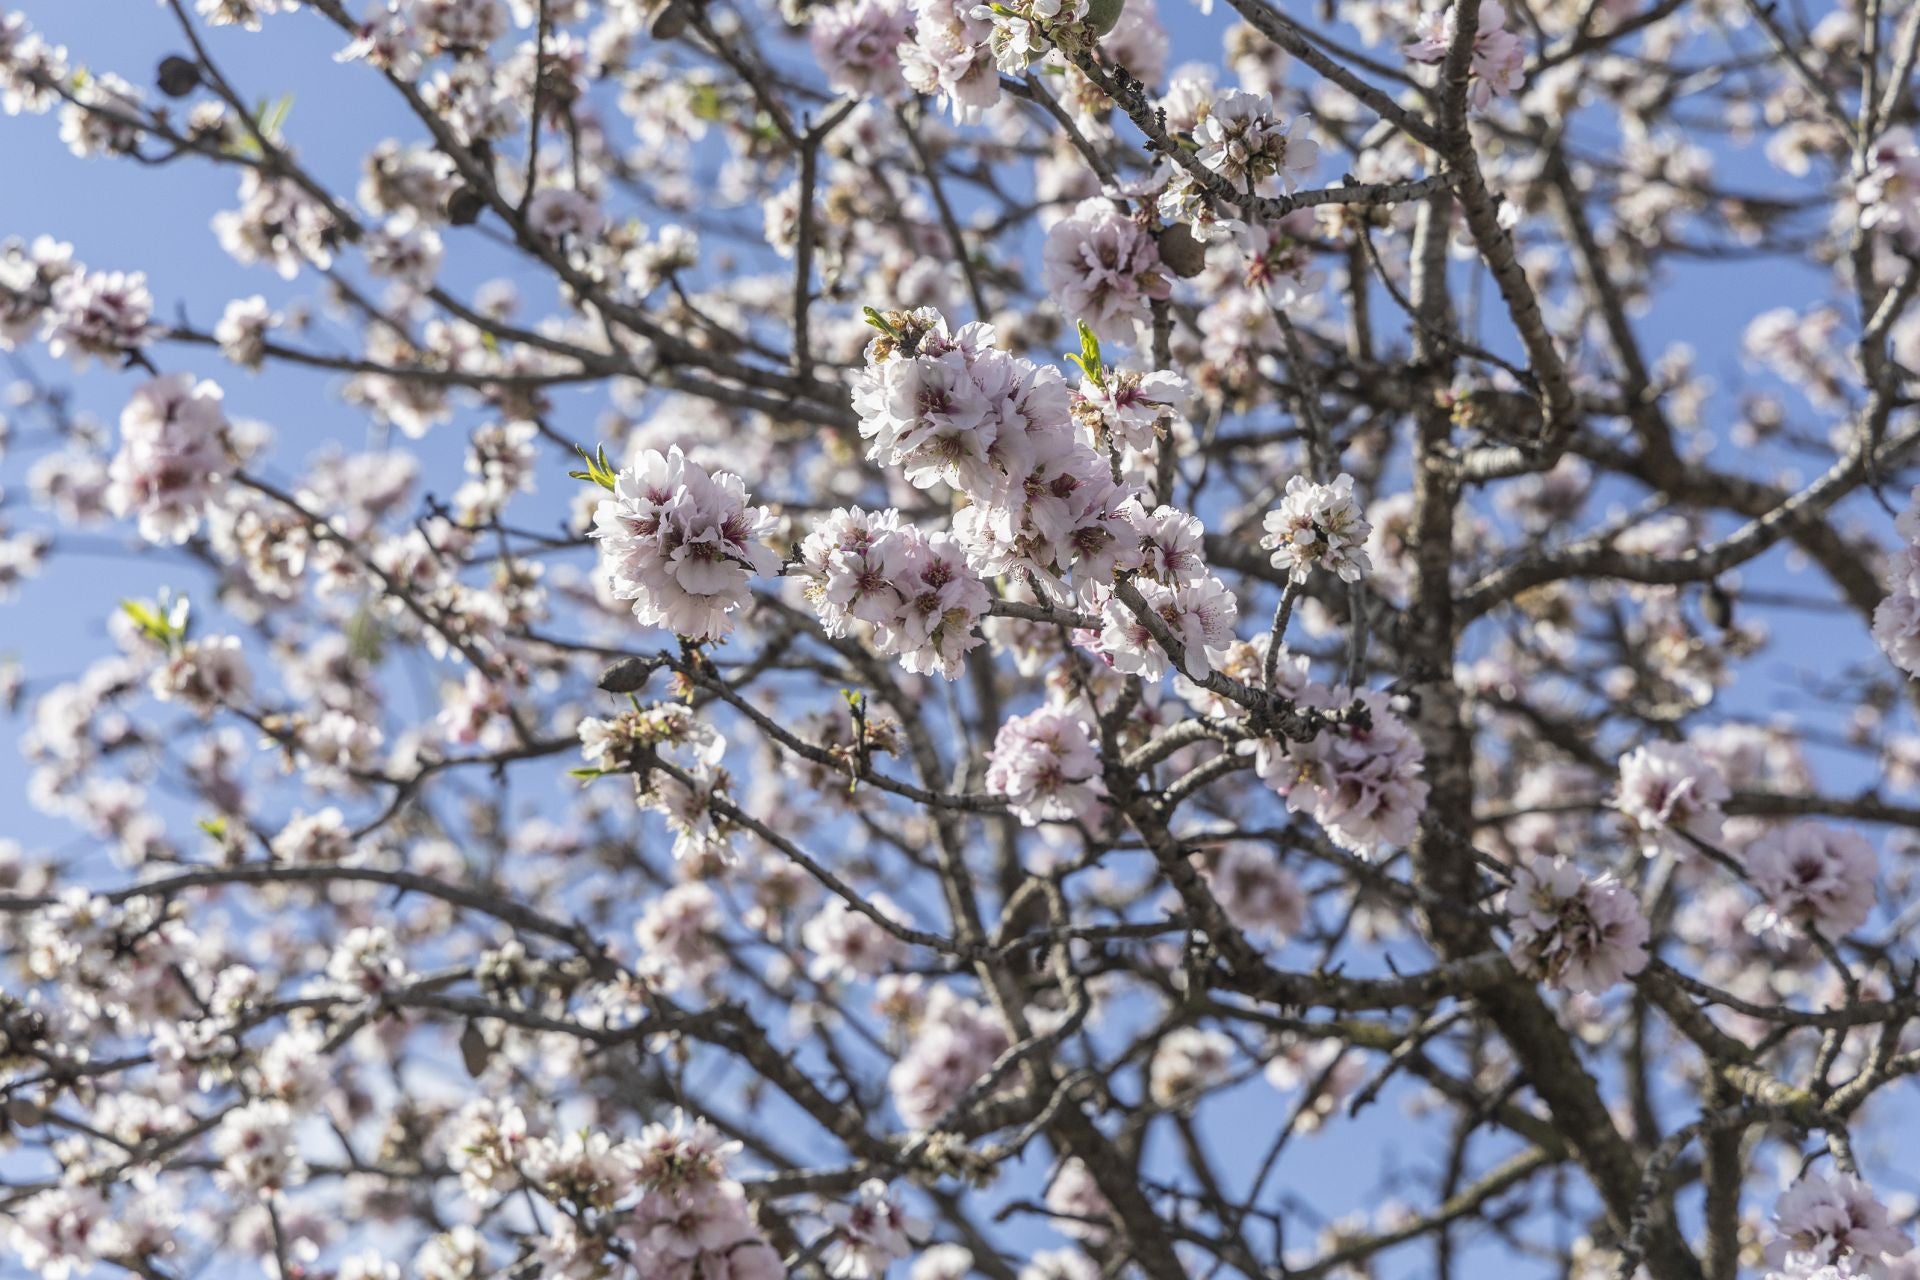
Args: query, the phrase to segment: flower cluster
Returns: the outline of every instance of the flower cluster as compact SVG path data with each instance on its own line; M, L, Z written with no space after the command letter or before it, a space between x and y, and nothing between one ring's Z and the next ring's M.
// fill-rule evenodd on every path
M1873 637L1881 649L1896 666L1910 675L1920 676L1920 487L1916 487L1907 506L1896 520L1896 530L1905 541L1893 564L1893 583L1891 592L1877 607L1873 616Z
M1087 0L996 0L992 3L977 4L970 14L975 20L991 22L993 28L989 41L996 67L1004 74L1016 77L1053 48L1053 33L1056 28L1078 23L1087 13Z
M149 687L158 701L179 701L203 717L210 716L217 707L242 704L251 691L251 676L239 638L229 635L188 641L171 652L150 678Z
M1356 582L1373 567L1364 548L1372 530L1353 491L1353 478L1343 473L1331 484L1318 484L1301 475L1289 479L1281 505L1265 516L1261 547L1272 552L1271 561L1274 567L1286 570L1295 583L1305 583L1316 566L1334 573L1344 581Z
M1430 789L1423 777L1425 750L1411 728L1394 712L1389 696L1370 690L1351 696L1313 686L1306 693L1307 704L1328 707L1358 702L1366 709L1365 726L1357 719L1345 719L1322 728L1310 741L1279 743L1263 739L1256 748L1257 773L1285 800L1290 811L1309 813L1339 846L1369 856L1382 847L1404 846L1412 841Z
M94 358L114 364L140 351L156 331L151 321L153 302L143 273L73 271L64 271L53 280L44 336L50 355L69 357L77 367L83 367ZM50 263L43 258L39 267L44 274Z
M1208 886L1229 918L1238 928L1265 936L1280 945L1301 931L1308 916L1308 894L1297 876L1276 858L1271 850L1247 843L1236 843L1221 849L1204 870Z
M752 577L773 573L779 559L765 544L774 520L765 507L749 506L743 479L728 472L713 474L685 458L677 444L665 454L650 449L617 476L612 497L599 502L591 535L600 541L603 567L615 598L633 601L633 615L646 626L662 626L693 640L718 640L732 632L735 613L749 602Z
M722 1276L730 1280L779 1280L786 1272L781 1260L752 1219L742 1186L726 1177L727 1161L740 1145L726 1140L703 1119L687 1124L684 1115L676 1115L673 1126L653 1124L621 1152L641 1193L619 1231L633 1248L631 1262L640 1274L665 1280L701 1280Z
M1183 673L1198 681L1211 673L1215 656L1233 642L1238 610L1236 598L1218 579L1205 574L1170 585L1143 579L1136 586L1147 607L1137 614L1117 594L1106 600L1097 648L1118 670L1156 681L1169 670L1168 650L1155 636L1145 617L1153 617L1175 638L1184 657Z
M1012 1044L1002 1023L991 1011L975 1002L958 997L946 986L936 988L925 1004L915 1036L889 1074L889 1086L901 1118L917 1129L932 1124L957 1102Z
M1089 199L1049 231L1043 250L1043 283L1064 313L1086 323L1104 342L1133 343L1139 325L1150 320L1152 303L1170 298L1174 278L1161 259L1157 243L1145 227L1103 199Z
M1853 195L1860 207L1860 224L1863 229L1881 228L1911 248L1920 244L1920 144L1911 128L1897 127L1883 131L1859 163Z
M871 459L903 470L910 482L923 489L946 483L972 500L953 518L953 533L978 573L989 576L1014 575L1061 601L1074 597L1065 580L1071 572L1089 600L1107 587L1116 569L1134 566L1141 541L1132 521L1138 507L1104 461L1076 434L1067 387L1057 368L1037 365L998 349L992 327L973 323L950 335L938 312L923 310L884 318L889 330L869 344L866 365L852 396Z
M891 102L903 95L905 88L898 48L914 29L914 15L904 7L884 0L843 0L813 17L810 36L813 54L835 90L858 97L877 97Z
M120 418L122 446L109 467L108 503L119 517L136 516L141 534L151 542L184 543L200 526L210 498L227 465L225 435L227 428L220 388L209 381L196 381L188 374L171 374L139 384Z
M808 971L817 981L872 979L895 969L906 959L906 947L897 935L872 916L877 915L901 925L908 923L903 912L883 894L874 894L867 902L874 915L857 910L840 897L829 897L823 909L809 918L802 929L802 942L812 957Z
M1319 161L1319 146L1309 138L1295 136L1302 121L1277 115L1270 95L1228 90L1219 95L1195 132L1199 160L1242 192L1255 190L1263 183L1277 179L1289 194L1297 189L1301 178L1311 173Z
M1086 376L1072 394L1072 413L1089 435L1096 450L1117 445L1143 453L1153 447L1169 420L1184 409L1192 390L1181 376L1167 371L1105 370L1098 379Z
M938 96L948 104L956 119L969 120L1000 101L1000 72L991 47L994 23L974 16L979 6L972 0L912 0L911 39L899 47L899 59L905 83L916 93Z
M1865 923L1875 902L1878 861L1871 844L1860 834L1808 819L1769 830L1744 849L1743 857L1749 879L1765 901L1749 921L1758 930L1795 934L1811 929L1830 940L1839 939Z
M688 882L673 886L649 902L633 929L642 954L639 971L668 991L700 985L723 967L727 956L721 944L722 924L719 901L711 888L701 882Z
M1848 1173L1831 1177L1809 1171L1781 1194L1774 1209L1774 1237L1766 1247L1766 1261L1780 1276L1796 1280L1832 1280L1884 1274L1885 1259L1906 1254L1913 1245L1908 1235L1890 1222L1888 1211L1864 1182Z
M721 762L727 748L725 738L684 703L673 702L638 708L610 720L585 717L577 727L584 759L597 771L634 773L636 794L641 806L661 814L674 835L673 854L679 860L732 862L733 854L726 823L713 812L712 800L728 790L731 781Z
M909 1256L914 1247L912 1236L925 1230L924 1224L906 1213L886 1184L878 1179L870 1179L862 1184L853 1203L830 1205L827 1216L836 1231L826 1255L830 1274L840 1280L881 1280L892 1263Z
M1731 793L1719 769L1697 749L1685 744L1654 742L1633 750L1620 760L1617 807L1635 826L1648 856L1664 850L1683 855L1694 852L1694 840L1712 843L1720 839L1724 818L1723 807Z
M1046 706L1024 715L1011 718L998 729L984 781L989 792L1009 798L1013 814L1029 827L1043 822L1089 821L1097 811L1104 793L1099 756L1088 723L1064 707Z
M1232 1039L1221 1032L1194 1027L1182 1027L1170 1033L1159 1042L1148 1068L1149 1095L1161 1107L1174 1107L1221 1083L1228 1075L1237 1053Z
M856 507L836 509L801 544L801 567L809 577L807 591L829 635L842 637L856 621L872 626L877 652L897 656L908 671L957 678L962 672L964 655L983 642L976 626L991 605L988 591L951 534L927 534L901 522L896 510L870 514Z
M1508 96L1520 87L1526 60L1526 47L1520 36L1506 28L1507 15L1500 0L1479 0L1473 49L1470 62L1468 100L1474 109L1484 110L1495 96ZM1404 47L1404 54L1413 61L1431 64L1443 63L1455 39L1460 5L1450 3L1422 13L1418 39Z
M1579 867L1563 859L1537 858L1517 868L1504 902L1513 936L1510 954L1516 969L1566 990L1598 994L1641 971L1648 961L1649 926L1631 890L1607 875L1589 879Z

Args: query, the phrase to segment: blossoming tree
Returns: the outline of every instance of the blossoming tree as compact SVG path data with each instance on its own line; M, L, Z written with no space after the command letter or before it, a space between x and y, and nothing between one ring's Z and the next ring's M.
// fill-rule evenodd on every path
M1916 1276L1913 1079L1920 1076L1920 732L1920 308L1920 6L1868 0L1815 13L1755 0L1225 0L791 0L160 0L172 50L153 67L95 66L69 0L0 18L0 108L95 164L179 168L233 197L206 240L261 280L207 314L168 292L192 264L112 260L39 229L0 248L0 344L14 361L0 583L90 613L97 649L3 681L25 723L5 798L71 828L63 840L0 842L0 1275L194 1277L1056 1280L1498 1274L1703 1280ZM272 27L397 122L342 173L302 150L348 117L286 98L249 41ZM98 590L81 554L136 554L154 588L126 601ZM1731 262L1774 294L1700 292L1701 262ZM330 393L247 416L256 379ZM1703 323L1694 348L1658 324L1676 306Z

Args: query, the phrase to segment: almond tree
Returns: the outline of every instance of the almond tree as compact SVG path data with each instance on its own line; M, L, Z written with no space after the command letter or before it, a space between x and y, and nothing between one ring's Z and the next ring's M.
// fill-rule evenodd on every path
M1369 0L1335 6L1171 0L785 0L178 0L32 4L0 21L0 107L95 164L179 167L232 196L206 247L256 269L262 290L203 315L182 296L195 268L37 233L0 249L0 337L17 380L0 536L0 587L99 621L97 650L4 675L23 726L8 799L72 827L46 850L0 842L0 1275L711 1280L1539 1275L1686 1280L1920 1275L1913 1246L1920 752L1920 398L1920 7L1872 0L1819 12L1749 0ZM356 174L303 158L348 117L282 92L271 27L386 114ZM91 65L83 7L173 24L156 67ZM135 558L151 591L117 601L87 567L102 548ZM1738 264L1744 293L1714 295L1703 263Z

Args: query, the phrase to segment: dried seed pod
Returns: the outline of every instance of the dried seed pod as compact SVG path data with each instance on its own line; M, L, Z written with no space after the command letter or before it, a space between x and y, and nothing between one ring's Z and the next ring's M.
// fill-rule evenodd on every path
M1191 227L1184 223L1176 223L1165 228L1158 236L1158 246L1161 260L1180 278L1194 278L1204 269L1206 248L1194 235Z
M620 660L608 666L603 672L597 686L604 691L616 694L626 694L637 693L646 686L655 670L655 664L639 658L629 657Z
M694 14L693 0L671 0L654 19L650 27L650 35L657 40L669 40L677 38L684 32Z
M471 225L478 220L485 208L485 200L471 188L463 186L452 193L447 200L446 210L449 222L457 226Z
M172 98L183 98L201 84L201 74L198 64L188 58L178 55L169 55L159 62L156 77L157 85L165 95Z

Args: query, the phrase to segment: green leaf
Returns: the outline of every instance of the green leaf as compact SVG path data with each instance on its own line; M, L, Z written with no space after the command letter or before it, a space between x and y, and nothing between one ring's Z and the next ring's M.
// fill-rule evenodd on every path
M1105 389L1105 375L1099 339L1083 320L1077 325L1081 348L1079 353L1067 353L1064 358L1080 368L1084 376L1098 388Z
M164 589L155 601L121 600L121 609L139 628L144 635L170 652L178 647L186 638L191 604L185 596L174 597Z
M350 619L345 630L352 656L376 665L381 661L384 650L384 633L377 614L370 608L363 605Z
M569 776L580 779L584 782L590 782L607 775L609 771L589 766L584 766L568 770Z
M568 471L569 478L595 483L610 492L615 490L618 473L606 456L603 444L598 446L594 454L588 454L581 446L575 445L575 451L587 465L586 471Z
M690 97L689 106L692 114L697 118L710 123L719 122L723 116L724 103L717 87L712 85L700 85L695 87Z
M871 306L865 306L862 310L864 319L867 324L881 331L898 342L904 342L904 338L882 314Z
M195 825L205 833L216 841L224 843L227 837L228 827L226 819L221 816L199 819Z
M262 135L273 141L279 140L285 122L292 108L294 97L288 93L270 105L263 100L256 110L256 126Z

